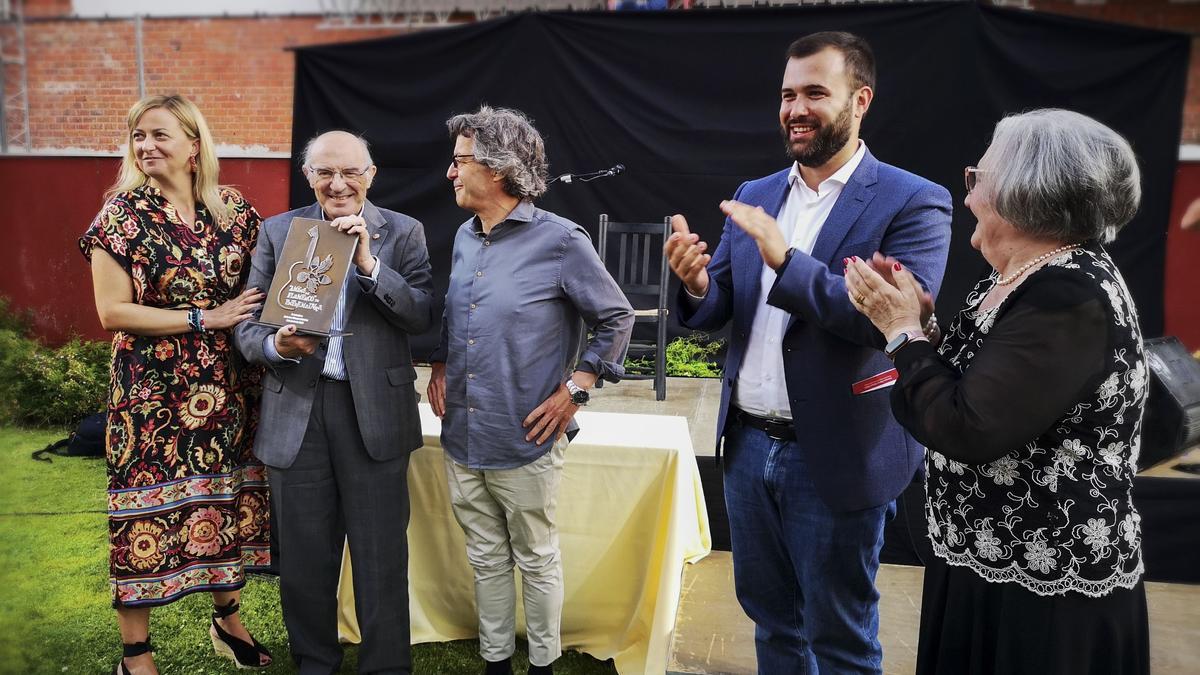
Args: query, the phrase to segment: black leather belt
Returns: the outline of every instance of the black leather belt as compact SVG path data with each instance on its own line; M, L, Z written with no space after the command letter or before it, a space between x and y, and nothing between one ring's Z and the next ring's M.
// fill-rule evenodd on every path
M737 409L735 419L743 425L763 431L769 437L776 440L791 442L796 440L794 427L790 421L760 417Z

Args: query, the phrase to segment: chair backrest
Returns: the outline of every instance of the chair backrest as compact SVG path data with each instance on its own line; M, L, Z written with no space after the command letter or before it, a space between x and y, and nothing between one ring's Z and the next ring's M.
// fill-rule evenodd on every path
M668 266L663 256L663 248L670 231L670 217L665 218L659 222L639 222L635 223L610 221L606 213L599 216L599 234L598 251L601 259L618 284L627 295L639 295L658 296L658 307L665 307L668 276Z

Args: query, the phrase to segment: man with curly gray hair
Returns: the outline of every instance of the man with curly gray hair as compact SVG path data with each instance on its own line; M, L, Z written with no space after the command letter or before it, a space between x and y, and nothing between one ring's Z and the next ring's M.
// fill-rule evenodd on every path
M442 443L453 511L466 536L468 558L474 572L481 655L487 664L484 673L509 675L515 646L515 567L521 569L531 675L548 675L561 651L559 632L563 599L563 577L555 519L557 496L567 442L577 428L573 417L599 378L618 382L635 317L627 299L608 273L582 226L534 206L533 200L545 192L547 170L543 138L519 111L483 107L473 114L456 115L446 122L455 145L448 172L458 205L474 215L457 230L439 347L435 350L428 394L433 411L442 419Z

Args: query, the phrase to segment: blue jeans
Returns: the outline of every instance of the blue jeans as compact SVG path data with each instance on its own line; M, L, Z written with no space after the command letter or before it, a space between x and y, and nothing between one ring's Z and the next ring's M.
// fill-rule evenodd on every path
M796 442L773 440L763 431L731 422L725 439L724 488L731 533L736 593L743 610L756 624L755 641L760 675L822 675L882 672L882 650L878 640L878 593L874 585L885 524L895 513L895 502L862 511L831 512L816 492L803 449Z

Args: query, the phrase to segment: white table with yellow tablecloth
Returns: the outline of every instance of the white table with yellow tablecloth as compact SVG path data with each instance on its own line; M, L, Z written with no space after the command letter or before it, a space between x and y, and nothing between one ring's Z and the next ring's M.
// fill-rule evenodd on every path
M698 561L710 552L711 541L704 499L686 418L672 416L584 412L576 414L581 430L568 448L558 503L558 521L564 569L565 597L561 628L563 648L580 650L600 659L613 658L621 675L665 673L679 600L683 565ZM464 537L450 510L440 439L440 421L425 403L420 405L425 446L412 454L409 471L411 518L408 530L410 558L410 612L413 643L474 638L477 634L472 572L466 559ZM359 642L349 559L343 567L339 596L339 631L344 641ZM518 626L523 636L524 620L518 593Z

